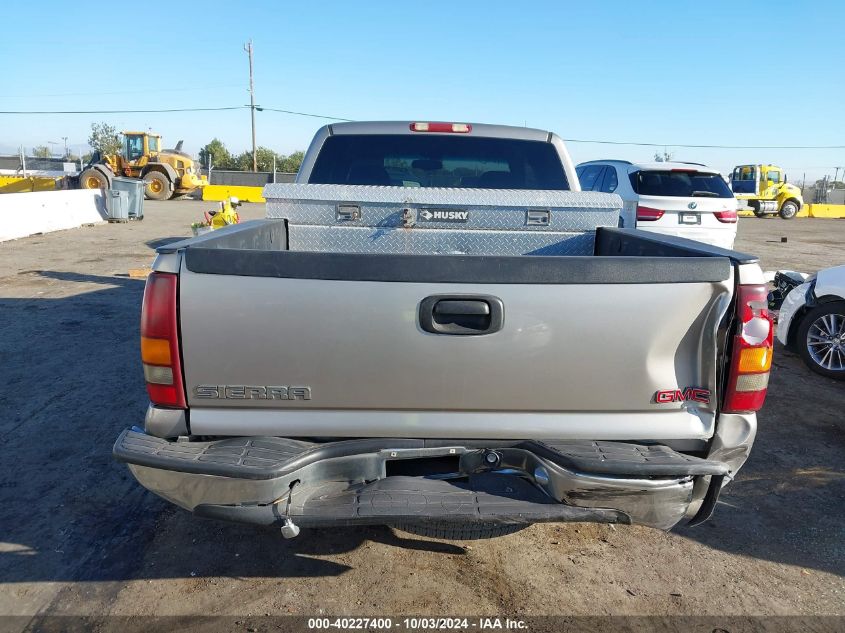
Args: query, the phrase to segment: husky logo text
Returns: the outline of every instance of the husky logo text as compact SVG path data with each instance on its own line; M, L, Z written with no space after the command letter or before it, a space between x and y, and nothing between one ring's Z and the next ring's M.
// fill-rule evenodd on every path
M465 210L445 209L424 208L419 211L418 220L426 222L449 222L466 223L469 218L469 211Z
M311 400L311 386L266 386L244 385L198 385L193 388L195 398L212 399L247 399L270 400Z
M679 389L657 391L654 396L654 402L660 404L678 402L685 402L689 401L707 404L710 402L711 394L710 390L697 388L688 387L683 391Z

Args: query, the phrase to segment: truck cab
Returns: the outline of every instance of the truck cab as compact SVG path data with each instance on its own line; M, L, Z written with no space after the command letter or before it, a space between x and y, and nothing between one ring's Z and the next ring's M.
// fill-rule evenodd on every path
M766 164L740 165L734 168L731 177L731 187L737 200L748 205L758 217L777 213L784 219L792 219L800 210L804 203L800 189L788 183L785 172L778 166Z

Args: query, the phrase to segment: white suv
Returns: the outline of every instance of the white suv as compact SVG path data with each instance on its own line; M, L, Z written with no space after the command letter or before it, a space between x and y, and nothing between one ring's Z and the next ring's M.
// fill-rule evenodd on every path
M737 203L732 192L717 170L696 163L664 162L636 164L620 160L597 160L579 164L576 168L582 190L610 192L620 195L624 202L619 225L692 239L725 248L732 248L737 230Z

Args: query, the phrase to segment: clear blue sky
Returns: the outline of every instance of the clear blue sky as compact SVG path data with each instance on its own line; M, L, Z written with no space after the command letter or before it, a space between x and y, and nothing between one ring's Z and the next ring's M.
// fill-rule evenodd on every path
M744 162L774 162L786 167L791 181L820 176L845 163L845 150L720 150L675 148L671 144L778 145L845 145L845 4L838 2L654 2L372 1L325 1L313 2L215 2L163 3L157 13L138 3L39 2L4 5L0 58L4 59L0 110L85 110L247 105L246 39L254 40L257 104L352 119L448 120L513 124L550 129L567 138L666 143L677 159L705 162L724 170ZM162 133L169 147L182 137L192 153L216 135L235 153L249 148L249 111L228 112L91 115L0 115L0 152L67 140L75 148L85 144L91 121L105 120L121 129L150 128ZM286 153L303 148L324 120L269 112L257 113L258 143ZM652 148L571 143L570 151L576 161L606 157L651 160Z

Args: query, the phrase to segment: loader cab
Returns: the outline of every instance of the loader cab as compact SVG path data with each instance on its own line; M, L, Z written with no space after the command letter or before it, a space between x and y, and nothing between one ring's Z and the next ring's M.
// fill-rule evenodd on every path
M124 159L130 163L137 164L141 159L145 157L149 158L153 154L160 152L160 141L161 137L159 135L140 132L123 132L124 139L123 154Z

